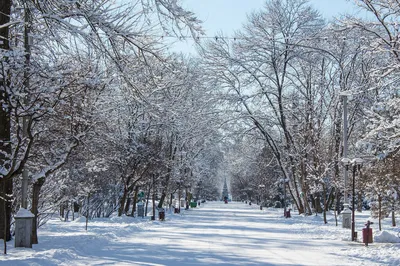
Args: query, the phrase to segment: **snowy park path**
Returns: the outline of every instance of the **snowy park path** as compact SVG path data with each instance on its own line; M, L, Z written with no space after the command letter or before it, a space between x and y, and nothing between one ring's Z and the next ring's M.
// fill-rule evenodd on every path
M39 244L30 249L13 248L13 241L9 242L9 250L6 256L0 255L0 265L142 265L163 266L258 265L360 265L398 265L398 246L371 245L367 250L361 243L353 243L341 239L340 234L348 235L349 231L335 226L332 220L325 226L319 216L305 217L294 214L292 219L282 218L282 210L276 209L259 210L259 206L237 203L208 202L197 208L184 211L180 214L167 213L166 221L150 221L146 218L119 217L95 219L90 221L88 231L84 230L84 217L71 222L63 222L57 219L50 221L39 230Z
M289 231L284 228L290 226L274 209L272 214L241 203L233 203L225 204L219 203L208 203L200 208L185 213L186 219L174 223L174 226L167 226L168 232L158 231L152 234L153 240L143 239L139 241L144 245L151 243L156 243L154 252L147 262L154 261L154 256L161 258L155 265L355 265L347 258L341 260L339 252L344 244L340 241L331 241L315 239L307 239L306 235L301 233L303 228L299 228L295 234L292 227Z

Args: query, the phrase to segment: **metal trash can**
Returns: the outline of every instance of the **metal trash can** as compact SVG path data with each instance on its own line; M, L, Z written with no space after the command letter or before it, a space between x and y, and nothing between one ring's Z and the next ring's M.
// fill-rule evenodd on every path
M197 206L197 202L190 202L190 207L192 208L196 208Z
M364 242L365 246L368 246L368 243L373 243L373 235L372 228L370 228L370 225L374 223L372 222L370 222L369 219L365 225L366 226L363 230L362 228L363 240L363 244Z
M363 243L365 244L369 243L373 243L373 233L372 228L363 228L362 231L363 239Z
M159 220L164 221L165 219L165 211L162 207L161 210L160 208L158 212L159 216Z

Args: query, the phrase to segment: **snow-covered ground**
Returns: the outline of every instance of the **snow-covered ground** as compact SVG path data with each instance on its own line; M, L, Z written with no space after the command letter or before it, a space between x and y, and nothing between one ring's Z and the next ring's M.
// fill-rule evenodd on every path
M389 243L375 242L366 247L360 242L350 242L350 230L335 226L334 216L329 216L329 224L323 224L321 216L312 216L306 217L293 214L291 219L282 218L282 209L268 209L260 210L258 206L232 202L225 204L221 202L208 202L197 208L184 211L180 214L167 213L165 221L150 221L146 218L119 217L95 219L89 222L88 231L85 231L85 218L80 218L74 221L64 222L56 219L50 221L39 230L39 244L30 249L13 247L13 241L8 242L8 255L0 255L0 265L169 265L173 266L188 265L348 265L400 265L400 243ZM381 236L377 233L378 223L372 219L374 223L372 226L376 240L400 242L390 224L389 219L384 221L384 230ZM356 213L358 235L360 236L364 224L369 218L369 211L361 214Z

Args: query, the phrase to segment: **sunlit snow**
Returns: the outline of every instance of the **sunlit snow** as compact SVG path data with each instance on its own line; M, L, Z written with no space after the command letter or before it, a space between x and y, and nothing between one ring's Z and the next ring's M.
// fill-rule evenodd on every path
M384 220L383 226L385 230L377 239L366 248L362 242L361 230L369 217L369 212L356 213L357 222L356 227L360 239L356 242L349 241L351 231L335 225L334 215L329 214L328 219L329 223L325 225L321 216L301 216L293 213L291 218L285 219L282 214L282 209L265 208L261 211L259 206L236 202L225 204L221 202L207 202L196 208L190 209L179 214L168 212L165 221L151 221L147 218L118 217L94 219L89 221L88 232L85 231L85 217L80 217L74 221L64 222L58 219L52 220L39 229L39 243L30 249L12 247L13 241L9 242L7 255L0 255L0 265L168 265L172 266L187 265L400 265L399 243L384 243L388 239L396 239L395 230L390 227L390 219ZM373 233L377 235L377 222L371 218Z

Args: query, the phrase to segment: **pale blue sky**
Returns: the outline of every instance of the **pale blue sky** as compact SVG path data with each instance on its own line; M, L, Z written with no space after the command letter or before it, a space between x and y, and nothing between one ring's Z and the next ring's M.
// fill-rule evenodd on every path
M246 15L254 11L262 9L266 0L185 0L182 1L185 8L195 13L197 17L203 21L203 26L206 32L206 35L211 37L222 31L225 36L232 36L235 30L240 29L242 24L246 21ZM312 5L328 20L345 13L355 13L354 5L351 0L310 0L310 4ZM175 45L173 50L194 53L193 41L187 40Z

